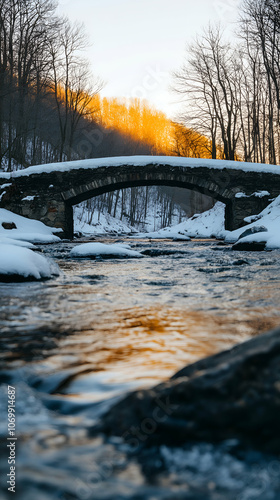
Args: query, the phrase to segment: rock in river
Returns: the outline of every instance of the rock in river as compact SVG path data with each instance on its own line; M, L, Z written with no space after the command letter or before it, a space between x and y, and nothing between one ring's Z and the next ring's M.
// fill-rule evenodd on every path
M258 241L250 240L246 237L239 241L239 240L232 246L232 250L239 251L261 251L265 250L266 246L266 240L262 241Z
M136 448L143 445L156 445L160 444L179 445L185 442L194 441L216 442L229 439L238 439L246 446L252 446L271 453L280 453L280 329L256 337L231 349L201 360L181 370L169 380L151 389L139 390L128 395L103 416L102 421L94 431L101 431L108 435L122 436L124 441Z
M250 235L255 234L262 232L268 232L267 228L264 226L254 226L246 230L242 233L241 234L238 239L239 240L245 237Z
M267 235L264 234L269 232L266 227L262 226L254 226L246 230L240 235L236 243L232 247L233 250L250 251L261 251L265 250L267 241ZM263 235L259 233L264 233Z

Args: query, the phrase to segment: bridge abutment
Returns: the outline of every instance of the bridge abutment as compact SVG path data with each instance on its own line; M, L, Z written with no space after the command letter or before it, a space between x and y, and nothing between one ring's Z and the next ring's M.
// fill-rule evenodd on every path
M235 198L231 199L226 206L225 215L225 229L231 231L235 230L246 225L246 222L244 222L244 218L258 214L269 204L268 200L269 196L260 197L254 196L243 196L245 197Z
M39 194L41 195L30 195L20 199L15 196L11 197L11 199L5 203L5 209L27 218L37 220L52 228L57 228L59 236L63 238L73 238L73 207L62 200L61 196L53 196L49 193L45 195Z

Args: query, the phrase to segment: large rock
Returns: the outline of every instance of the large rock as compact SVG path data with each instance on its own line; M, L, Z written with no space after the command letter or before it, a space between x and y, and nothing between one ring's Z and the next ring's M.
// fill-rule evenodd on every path
M100 424L94 432L101 430L108 435L122 436L125 441L136 449L139 445L169 444L176 445L189 441L200 441L215 442L228 439L237 438L244 444L274 453L280 453L280 328L252 339L231 349L199 361L181 370L168 381L148 390L141 390L130 394L117 404L104 416Z
M250 228L249 228L242 233L240 235L238 239L239 240L247 236L258 233L263 232L268 232L268 229L264 226L254 226Z
M245 236L243 239L239 241L239 240L232 246L232 250L237 251L261 251L265 250L267 241L266 240L262 241L253 241L255 240L248 241Z
M233 250L242 251L262 251L266 249L267 238L265 234L262 237L258 236L254 237L254 235L261 233L267 233L268 231L265 226L253 226L242 233L239 237L237 241L232 247Z

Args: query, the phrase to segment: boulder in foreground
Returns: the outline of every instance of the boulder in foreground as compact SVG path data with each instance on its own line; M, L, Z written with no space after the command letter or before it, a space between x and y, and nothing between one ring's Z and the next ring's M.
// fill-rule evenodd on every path
M98 429L108 435L122 436L125 442L135 447L145 445L179 445L185 442L194 441L216 442L231 439L239 439L242 444L273 453L280 453L280 428L279 424L280 406L280 328L254 338L231 349L199 361L181 370L169 380L151 389L134 392L118 403L103 417Z

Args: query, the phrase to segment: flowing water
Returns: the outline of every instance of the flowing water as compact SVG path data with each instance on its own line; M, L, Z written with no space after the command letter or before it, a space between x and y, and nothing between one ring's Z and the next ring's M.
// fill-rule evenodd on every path
M266 457L254 451L241 458L231 452L232 442L216 446L207 443L145 451L137 457L120 439L90 438L90 429L108 408L127 392L139 387L148 387L168 378L182 367L201 358L229 347L280 324L280 282L279 251L250 253L233 252L230 248L214 241L177 242L124 240L134 248L147 254L141 259L69 259L69 252L75 243L61 243L40 248L56 260L62 272L58 278L38 283L0 284L1 306L0 310L1 332L1 419L0 426L2 449L0 462L3 499L9 498L6 485L7 473L7 384L16 387L17 472L17 496L23 500L77 499L118 500L128 498L141 500L164 499L280 499L280 462L274 457Z

